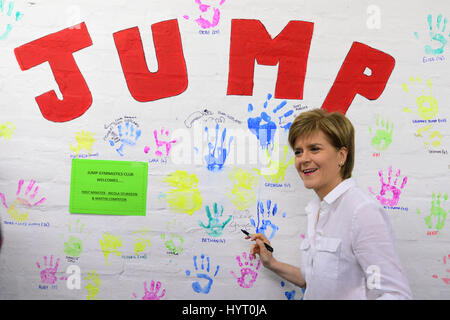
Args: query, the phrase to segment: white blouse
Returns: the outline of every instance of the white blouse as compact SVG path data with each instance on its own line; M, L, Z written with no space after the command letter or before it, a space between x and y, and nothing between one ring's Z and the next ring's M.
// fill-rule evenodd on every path
M305 299L412 299L412 294L395 248L394 237L389 215L376 201L358 187L354 179L350 178L343 181L328 194L322 201L317 197L308 204L306 208L308 222L307 237L302 242L300 248L302 252L302 273L306 281Z

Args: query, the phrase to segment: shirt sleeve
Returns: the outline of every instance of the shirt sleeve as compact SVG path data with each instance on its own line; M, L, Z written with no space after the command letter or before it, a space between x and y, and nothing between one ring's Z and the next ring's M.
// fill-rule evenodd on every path
M365 274L366 280L366 291L369 298L382 299L412 299L411 291L405 274L395 249L394 236L391 225L390 218L385 210L375 203L370 202L366 202L355 210L353 218L351 239L353 251L360 266Z

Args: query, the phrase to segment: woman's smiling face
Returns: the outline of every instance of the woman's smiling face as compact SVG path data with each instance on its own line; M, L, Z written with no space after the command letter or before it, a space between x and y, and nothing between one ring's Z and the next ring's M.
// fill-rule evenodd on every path
M297 137L294 144L295 162L295 166L299 174L303 181L306 188L314 190L321 200L343 180L341 172L341 167L345 162L348 150L344 147L338 150L330 143L328 137L321 131L319 130L306 137Z

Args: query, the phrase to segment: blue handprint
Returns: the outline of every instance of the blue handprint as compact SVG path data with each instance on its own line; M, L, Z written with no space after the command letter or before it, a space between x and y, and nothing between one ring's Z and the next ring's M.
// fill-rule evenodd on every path
M12 23L14 23L20 20L23 16L22 12L16 11L13 15L14 7L14 2L9 2L7 11L4 10L6 10L5 5L5 0L0 0L0 14L6 14L7 17L12 19ZM2 40L6 39L8 35L11 31L13 27L14 26L10 23L6 24L6 29L4 33L0 35L0 40Z
M426 54L436 55L438 54L442 54L447 43L448 42L447 37L450 37L450 34L446 35L444 34L446 27L448 19L444 17L443 23L441 29L441 24L443 16L440 13L437 17L436 24L436 30L433 30L432 15L428 13L427 20L429 30L430 40L432 43L436 43L439 47L433 49L430 44L425 45L425 50ZM419 38L418 34L416 31L414 34L416 38Z
M251 224L256 228L256 232L264 234L269 240L273 238L275 234L280 228L274 224L269 220L264 219L264 206L262 201L258 201L257 206L257 223L252 217L250 220ZM278 208L276 202L272 209L272 201L267 199L267 218L273 217L277 214ZM270 237L266 232L270 226L272 230ZM283 213L283 217L285 217L285 213Z
M197 273L197 278L202 279L204 279L208 282L202 287L199 282L200 281L196 281L192 283L192 287L195 292L200 293L208 294L210 291L212 284L213 284L213 280L209 274L211 270L210 269L210 258L206 256L206 262L207 264L205 266L205 255L201 253L201 273ZM197 260L197 256L193 257L195 271L198 271ZM212 277L216 277L217 274L221 266L217 265L216 269ZM186 270L186 276L190 276L191 272L190 270ZM205 268L206 266L206 272L208 273L204 273Z
M295 300L295 298L296 290L294 289L290 291L285 291L284 293L288 301L289 300ZM303 296L299 299L302 300L303 300L304 296L304 294L306 290L305 288L301 288L302 294ZM283 287L285 286L285 282L283 281L281 281L281 286Z
M224 148L224 144L226 136L226 128L223 129L221 137L220 146L217 145L219 136L219 126L217 123L215 129L216 132L215 137L215 141L214 146L209 140L209 131L208 127L205 127L205 131L207 135L208 147L208 154L204 157L207 164L207 169L210 171L218 171L222 170L224 164L229 153L230 147L233 137L230 137L228 143L228 150Z
M137 141L141 135L141 130L139 129L136 130L134 125L129 123L130 122L126 122L125 125L125 132L123 132L122 125L123 124L119 124L117 127L119 135L114 140L110 139L109 142L111 146L115 146L115 144L120 142L120 146L116 149L120 156L124 156L123 149L125 145L127 145L131 146L135 146Z
M290 128L292 122L282 123L282 120L284 120L288 117L293 114L294 110L290 110L278 117L278 124L275 123L276 119L272 119L272 117L265 111L262 111L258 117L248 119L247 122L249 130L254 134L255 134L260 143L261 147L264 149L268 149L269 145L273 148L274 144L274 136L278 126L286 130ZM283 100L279 105L274 108L272 112L275 114L287 105L287 100ZM269 103L273 96L269 93L265 102L263 106L266 111ZM252 104L248 104L248 112L250 113L254 111L254 108Z
M223 234L223 230L225 227L230 221L232 219L232 215L229 215L228 219L226 221L222 222L219 221L219 218L223 216L223 206L221 206L221 210L219 214L217 203L214 203L214 218L211 214L210 207L208 206L205 207L208 219L208 224L204 226L203 222L199 221L199 225L207 232L207 234L213 237L217 237Z

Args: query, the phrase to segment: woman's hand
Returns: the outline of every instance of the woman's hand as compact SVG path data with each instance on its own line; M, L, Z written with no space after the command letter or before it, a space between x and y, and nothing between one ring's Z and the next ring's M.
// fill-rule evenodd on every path
M260 259L263 264L266 268L270 268L270 266L275 260L271 252L267 250L267 249L264 244L265 243L269 244L270 246L270 242L263 234L257 233L259 234L252 234L251 237L247 236L246 235L246 239L252 239L250 240L257 242L251 246L250 252L255 259L257 253L260 257Z

